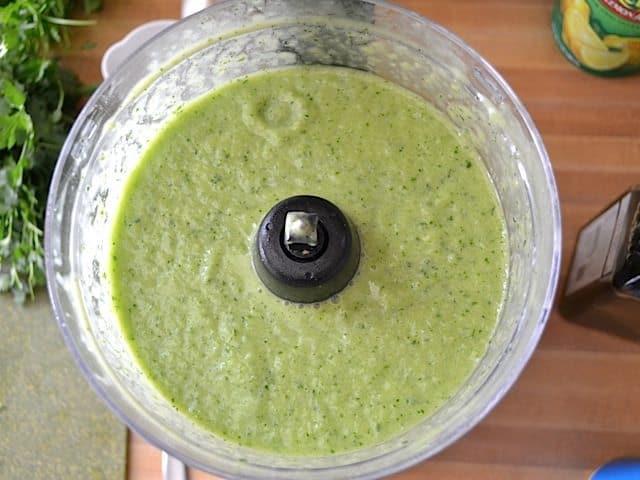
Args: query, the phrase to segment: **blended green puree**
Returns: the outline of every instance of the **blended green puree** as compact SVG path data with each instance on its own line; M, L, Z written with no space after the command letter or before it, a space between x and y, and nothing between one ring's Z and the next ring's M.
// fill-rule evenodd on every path
M296 67L262 73L235 81L182 109L151 145L128 182L113 232L110 273L114 291L114 304L131 347L145 373L175 408L228 441L262 450L294 455L330 454L372 445L406 430L434 412L462 385L486 350L501 306L506 274L505 228L497 198L479 158L421 98L371 74L332 67ZM297 194L319 195L338 205L358 228L363 251L358 274L337 298L319 304L303 306L280 300L262 285L252 266L251 247L258 223L276 202Z

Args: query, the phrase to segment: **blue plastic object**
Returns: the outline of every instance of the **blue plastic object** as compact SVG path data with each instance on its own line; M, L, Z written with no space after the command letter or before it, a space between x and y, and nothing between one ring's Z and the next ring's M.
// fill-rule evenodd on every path
M591 475L590 480L640 480L640 458L631 458L627 459L620 459L614 460L600 467Z

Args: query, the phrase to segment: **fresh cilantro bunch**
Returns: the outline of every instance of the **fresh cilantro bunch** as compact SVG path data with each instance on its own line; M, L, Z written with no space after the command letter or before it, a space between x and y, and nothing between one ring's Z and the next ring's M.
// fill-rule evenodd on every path
M73 6L73 0L0 0L0 292L12 291L16 300L21 303L27 295L33 296L34 288L44 284L44 251L42 241L45 203L52 171L67 133L75 117L83 89L75 75L61 66L52 54L52 48L69 44L67 26L93 25L94 22L71 20L67 18ZM101 7L102 0L84 0L85 11L89 13Z

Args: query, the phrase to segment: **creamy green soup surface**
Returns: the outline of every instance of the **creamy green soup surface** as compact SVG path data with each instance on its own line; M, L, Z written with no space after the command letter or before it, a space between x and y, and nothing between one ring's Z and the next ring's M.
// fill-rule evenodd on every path
M130 347L149 379L180 412L232 443L291 456L339 453L378 443L414 426L445 403L466 380L485 351L496 324L505 285L507 260L504 221L494 190L478 157L421 98L374 75L347 69L314 66L269 71L237 80L183 108L149 147L127 184L113 231L110 272L115 308ZM302 306L283 301L266 289L253 270L251 250L258 224L269 209L283 198L300 194L320 196L336 204L356 225L363 249L358 274L337 297L318 304Z

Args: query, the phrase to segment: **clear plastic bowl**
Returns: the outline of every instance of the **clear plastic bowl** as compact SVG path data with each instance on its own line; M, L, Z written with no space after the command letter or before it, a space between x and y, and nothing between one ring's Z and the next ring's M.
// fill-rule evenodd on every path
M295 0L257 1L239 0L222 2L177 23L138 50L92 96L71 131L54 174L46 214L45 241L48 288L59 325L75 359L97 392L121 419L150 442L196 468L231 478L372 478L398 471L436 454L474 426L493 408L515 381L534 350L551 309L559 272L561 237L559 203L552 170L540 136L524 107L503 79L480 56L445 29L409 11L381 1ZM499 197L508 229L509 267L506 297L494 336L485 355L464 385L441 409L415 427L383 443L345 454L309 458L268 454L226 443L180 414L149 384L131 354L110 304L111 294L105 271L112 219L126 180L149 142L172 117L176 108L237 77L257 71L291 65L320 63L370 71L419 94L447 117L459 132L468 138L483 159Z

